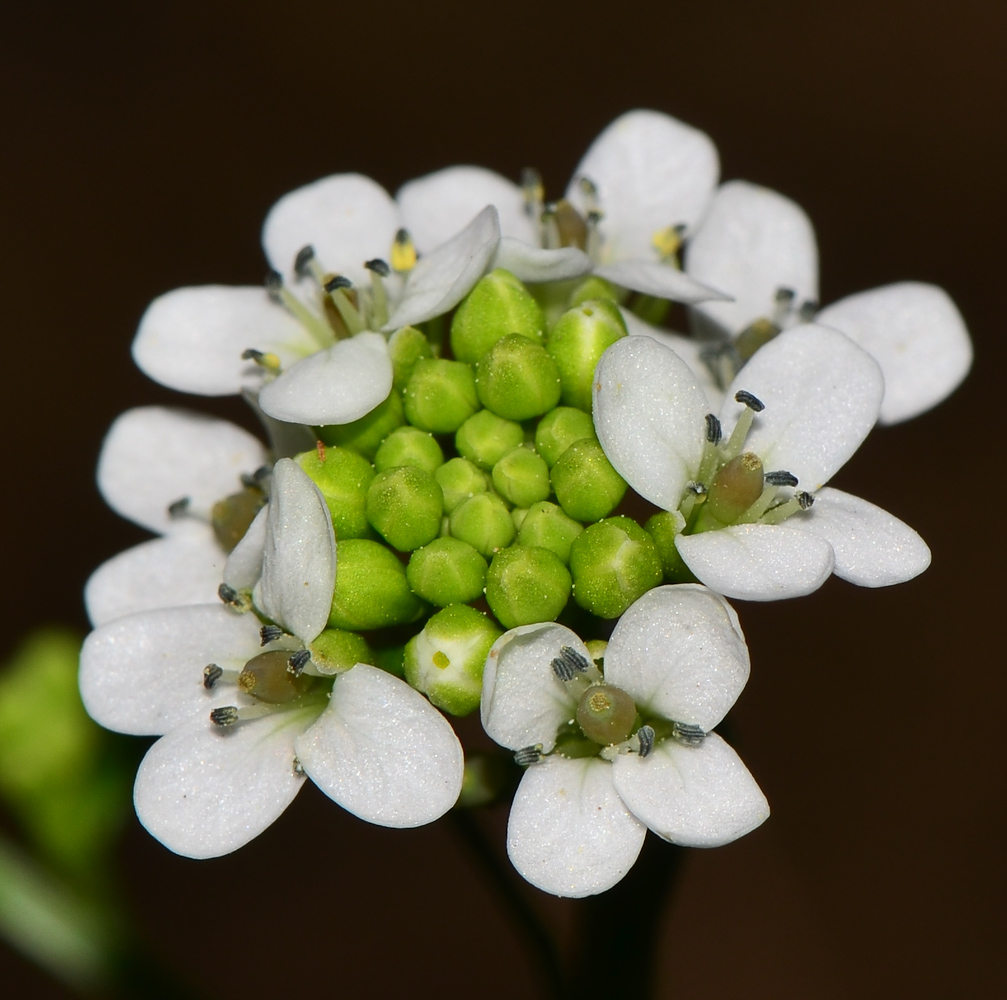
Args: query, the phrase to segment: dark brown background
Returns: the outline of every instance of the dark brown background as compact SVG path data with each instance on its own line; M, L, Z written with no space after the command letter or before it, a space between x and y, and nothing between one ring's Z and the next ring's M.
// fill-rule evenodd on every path
M662 996L700 993L711 998L1004 996L1004 860L1002 599L1005 144L1007 10L984 0L642 3L487 6L442 0L410 5L210 0L141 5L107 0L5 15L1 52L4 425L6 435L4 653L32 626L58 620L85 626L79 592L90 568L142 535L101 506L91 475L103 431L125 406L178 399L134 371L127 350L140 313L151 297L181 284L257 282L263 271L257 231L268 206L284 191L330 172L361 170L393 189L408 178L453 162L481 162L511 176L536 163L556 193L590 140L616 114L635 105L659 108L707 131L720 146L724 175L766 183L799 201L815 221L821 246L823 299L911 277L945 285L961 307L976 342L976 371L950 403L910 424L876 432L836 483L900 514L931 542L935 563L922 579L889 591L865 592L834 580L803 601L738 607L753 651L753 679L732 717L733 739L773 803L773 818L735 846L689 856L676 909L663 922ZM226 860L198 863L172 857L133 825L123 843L123 862L142 923L158 950L215 997L246 998L320 987L339 995L437 992L441 997L536 995L525 957L445 823L414 833L367 828L310 789L260 841ZM15 955L0 950L0 980L25 997L65 995ZM571 908L549 903L547 913L566 927Z

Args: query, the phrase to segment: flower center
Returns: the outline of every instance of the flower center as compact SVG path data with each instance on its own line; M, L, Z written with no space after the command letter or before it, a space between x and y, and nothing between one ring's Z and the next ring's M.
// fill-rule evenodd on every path
M238 686L246 694L268 704L285 704L295 700L311 690L317 679L305 673L296 673L290 668L291 654L288 650L273 650L259 654L248 661L238 677Z
M585 690L579 701L576 712L576 719L586 737L601 745L611 745L625 740L633 730L637 714L636 706L631 696L621 689L612 685L601 683L592 685Z

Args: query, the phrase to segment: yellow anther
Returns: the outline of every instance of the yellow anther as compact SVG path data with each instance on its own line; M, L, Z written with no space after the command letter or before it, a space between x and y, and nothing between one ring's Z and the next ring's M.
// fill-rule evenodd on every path
M663 259L672 258L679 250L683 244L681 228L676 226L667 226L655 232L652 238L652 244Z
M390 263L393 270L400 273L406 273L412 270L416 263L417 256L414 244L407 230L401 228L396 234L391 250Z

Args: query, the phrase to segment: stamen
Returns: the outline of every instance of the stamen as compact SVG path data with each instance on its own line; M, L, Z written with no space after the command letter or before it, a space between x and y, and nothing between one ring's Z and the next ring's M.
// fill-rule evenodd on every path
M702 482L696 481L691 481L686 486L686 490L695 496L701 496L707 494L707 487Z
M365 268L383 278L389 277L391 269L388 263L379 258L375 258L364 263Z
M359 310L355 308L345 292L353 287L352 281L345 276L337 275L326 280L323 285L324 290L330 297L351 336L361 332L364 328L364 322Z
M282 277L277 271L269 271L265 280L266 289L271 299L284 307L312 336L321 348L332 346L334 340L333 330L327 324L310 310L284 286Z
M294 774L300 777L304 775L305 773L303 766L297 757L295 755L292 766Z
M600 258L601 242L599 226L603 218L603 213L597 210L592 210L587 213L586 220L586 234L584 250L592 260L596 261Z
M701 745L706 735L705 731L699 725L674 722L672 729L672 737L681 744L691 747L697 747Z
M210 714L210 719L213 724L222 727L229 726L235 724L239 718L238 708L234 706L227 706L214 709Z
M667 226L656 231L652 237L652 244L663 261L674 262L676 255L682 246L685 226L681 224Z
M400 227L395 236L391 251L390 263L393 270L401 274L407 273L413 269L417 260L417 254L411 237L406 229Z
M542 228L542 239L543 247L547 249L558 249L561 245L560 231L556 213L556 204L551 202L544 205L540 217L540 221Z
M579 673L586 673L591 665L579 652L568 646L563 646L558 657L554 658L551 662L552 669L557 678L565 682L572 680Z
M734 397L736 401L743 404L751 410L757 413L765 410L765 404L753 394L745 390L739 390Z
M815 497L811 492L802 491L797 493L795 498L799 503L801 510L809 510L813 505L815 501Z
M168 505L167 510L168 516L172 519L177 519L185 516L190 513L191 501L191 497L183 497L174 501Z
M655 730L649 725L644 725L639 729L635 735L639 743L639 754L641 758L645 758L653 751L655 740Z
M353 282L348 278L341 275L337 275L327 280L324 284L324 289L327 293L331 293L337 290L353 288Z
M770 509L762 516L762 523L771 525L780 523L799 511L806 511L814 504L814 497L810 492L797 492L793 498Z
M774 297L774 305L773 314L771 318L775 325L782 329L786 325L786 321L792 312L796 296L795 290L787 287L777 287Z
M310 244L301 248L296 255L294 263L294 269L295 273L302 277L311 277L312 273L310 265L316 254L314 247Z
M532 167L525 167L521 173L521 184L525 205L525 213L531 218L537 218L541 210L541 206L544 199L544 186L540 172Z
M284 304L282 295L283 289L283 279L279 272L271 269L266 273L264 280L265 287L270 299L279 304Z
M522 767L527 767L540 761L543 755L543 744L535 744L518 750L514 754L514 759L517 764Z
M311 657L311 652L307 649L302 649L293 653L288 659L287 672L296 677L300 676Z
M275 625L264 625L260 630L260 645L264 646L282 637L286 634L283 629Z
M212 690L216 683L223 675L223 669L216 664L211 663L206 666L203 671L203 685L205 689Z
M249 360L253 361L263 369L274 374L279 374L281 367L281 362L279 358L275 353L269 352L265 352L255 349L249 348L242 352L241 356L242 360Z
M369 329L375 329L384 325L388 318L388 307L387 294L383 279L388 277L391 272L389 265L382 259L376 258L365 262L364 266L370 271L371 287L371 317L367 325Z
M791 487L798 485L798 478L788 471L782 470L765 473L765 482L771 485Z
M706 424L706 436L709 443L715 446L719 444L722 438L722 426L717 416L711 413L707 413L705 418Z
M799 320L803 323L807 323L813 320L819 309L819 304L817 300L808 299L801 304L798 310L798 314Z
M249 610L251 606L249 599L234 588L225 583L221 583L218 589L218 596L223 603L239 611L244 612Z

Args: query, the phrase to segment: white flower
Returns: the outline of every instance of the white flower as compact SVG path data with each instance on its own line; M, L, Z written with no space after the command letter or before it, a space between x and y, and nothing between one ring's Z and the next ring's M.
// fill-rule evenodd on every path
M732 841L760 825L770 815L766 799L736 753L713 730L745 687L750 661L737 616L724 599L698 585L678 585L652 589L627 610L618 623L605 650L603 682L582 640L562 625L547 623L514 628L496 642L488 657L483 682L482 721L489 735L529 765L515 796L508 827L508 853L517 870L531 883L558 896L585 896L604 891L621 879L635 862L648 827L664 839L687 846L712 847ZM638 711L646 723L631 736L625 722L599 722L610 704L632 724Z
M818 305L818 263L814 229L800 206L772 190L736 180L719 187L703 223L686 248L685 271L693 278L731 293L734 301L705 303L694 308L701 325L721 338L734 338L753 325L769 323L782 328L811 317ZM949 296L937 286L915 282L901 282L846 297L818 312L814 322L840 330L871 354L880 365L885 378L885 393L880 412L880 423L889 424L913 417L942 401L963 380L971 365L972 347L964 322ZM743 347L733 367L747 360L748 348Z
M435 820L455 802L461 786L463 752L449 724L423 697L400 680L372 666L360 663L331 680L312 675L301 651L322 631L327 621L336 569L336 549L329 512L317 489L293 461L283 458L276 465L265 523L256 607L290 635L270 641L258 617L217 604L145 611L120 618L90 633L81 652L81 695L91 716L110 729L141 735L164 735L148 752L138 771L134 795L138 816L147 829L173 851L192 857L214 857L238 849L272 823L293 799L307 774L333 800L370 823L406 828Z
M884 384L877 363L843 334L808 324L780 334L755 354L730 386L718 420L688 366L670 350L647 337L627 337L609 348L598 364L595 377L594 421L601 445L612 464L640 495L677 516L676 552L696 578L728 597L768 600L801 595L817 589L831 572L861 586L880 587L911 579L929 566L930 550L910 527L870 503L824 485L858 448L876 421Z

